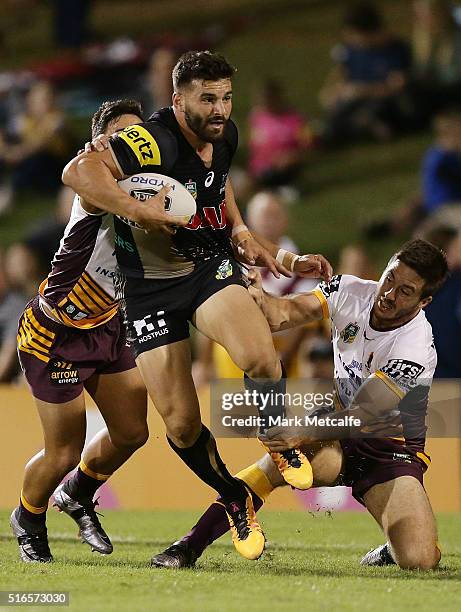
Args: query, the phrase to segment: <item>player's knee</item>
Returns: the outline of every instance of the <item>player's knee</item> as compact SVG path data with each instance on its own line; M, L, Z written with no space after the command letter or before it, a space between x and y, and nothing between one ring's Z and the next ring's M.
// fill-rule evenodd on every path
M110 432L112 444L117 448L127 450L129 449L136 450L142 447L148 440L150 434L146 423L137 427L133 427L122 431Z
M314 481L315 486L333 486L338 479L342 465L342 451L335 446L326 445L316 452L314 456L310 459L313 471Z
M66 474L72 470L79 464L81 457L81 449L69 447L70 448L61 448L54 452L45 452L45 456L56 471L63 475Z
M201 422L196 423L185 420L177 420L173 423L169 423L167 427L167 436L175 445L181 448L186 448L192 446L200 435L201 427Z
M436 547L409 547L404 551L396 552L397 562L401 569L408 569L426 571L431 570L436 568L440 559L440 553Z
M329 487L334 486L338 479L340 471L334 466L323 466L321 467L317 466L313 466L313 478L314 486L319 487Z
M268 353L262 351L255 355L249 355L244 358L244 364L242 368L249 377L253 379L263 378L272 379L278 379L281 373L280 366L280 361L273 351L268 351Z

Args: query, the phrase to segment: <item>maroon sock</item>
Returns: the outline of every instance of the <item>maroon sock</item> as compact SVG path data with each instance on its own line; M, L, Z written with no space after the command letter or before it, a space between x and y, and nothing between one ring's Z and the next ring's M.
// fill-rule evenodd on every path
M221 502L221 498L218 498L215 502L211 504L188 534L180 540L186 542L191 546L199 557L206 548L230 529L226 512L224 507ZM256 512L261 508L264 502L256 494L252 493L253 504Z

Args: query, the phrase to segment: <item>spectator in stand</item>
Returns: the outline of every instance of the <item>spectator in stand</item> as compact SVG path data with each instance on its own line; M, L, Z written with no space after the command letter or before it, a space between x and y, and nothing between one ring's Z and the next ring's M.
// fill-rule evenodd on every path
M365 136L380 140L386 140L407 128L413 112L409 107L410 99L407 93L411 60L409 47L405 42L394 35L386 28L381 15L371 2L357 2L347 12L344 19L342 31L342 43L333 48L332 55L337 65L328 76L320 94L321 103L328 112L325 138L327 142L341 144Z
M32 86L27 95L25 110L14 121L13 133L7 138L0 136L0 162L11 168L11 180L8 191L3 190L3 200L0 204L0 214L8 209L16 192L26 189L38 189L42 192L56 192L61 184L61 173L70 152L70 143L64 114L57 104L55 92L51 84L45 81L38 81Z
M18 292L23 297L23 307L38 291L39 284L43 278L43 271L40 267L38 260L24 243L18 242L10 246L7 250L4 257L4 264L5 272L8 283L12 290Z
M62 186L58 193L56 205L53 215L45 217L32 226L26 234L24 238L24 244L38 259L38 266L46 274L50 269L51 262L58 248L66 226L69 220L75 195L72 189L66 186Z
M60 47L73 49L81 47L84 43L88 41L88 22L91 5L91 0L53 0L53 14L54 36L56 44Z
M424 155L421 168L421 192L414 196L389 219L370 223L365 230L369 238L386 238L391 235L398 236L414 230L418 231L418 225L422 231L425 225L433 226L434 221L451 223L451 217L461 216L461 109L448 109L438 113L434 120L435 139Z
M178 58L178 53L173 49L169 47L159 47L153 51L150 58L147 71L143 76L141 86L142 89L141 96L146 117L150 116L154 111L172 104L173 85L171 76L173 68Z
M23 245L17 244L10 247L5 254L0 254L0 383L12 382L19 372L19 364L17 356L17 342L16 338L19 318L26 304L37 290L39 279L35 259Z
M450 0L413 0L413 71L415 95L419 115L423 123L436 112L448 104L461 104L461 7L456 5Z
M348 274L356 276L363 279L376 280L380 277L376 269L362 245L358 244L349 244L342 248L340 252L337 270L337 274Z
M249 175L259 188L272 188L289 185L298 177L306 151L313 145L313 137L305 118L297 111L289 106L284 97L284 92L280 83L272 79L267 79L263 82L258 95L259 99L256 105L250 113L248 120L249 136Z
M334 374L334 363L333 346L330 338L319 335L313 339L306 354L308 370L306 373L310 378L318 380L332 381Z
M456 230L452 227L438 226L429 231L425 238L446 251L447 260L451 273L439 292L434 296L432 301L425 309L426 316L431 325L438 359L434 378L452 378L461 379L461 229Z
M447 110L439 113L435 120L435 142L427 151L424 158L422 168L422 211L424 216L430 215L443 205L461 201L461 110Z

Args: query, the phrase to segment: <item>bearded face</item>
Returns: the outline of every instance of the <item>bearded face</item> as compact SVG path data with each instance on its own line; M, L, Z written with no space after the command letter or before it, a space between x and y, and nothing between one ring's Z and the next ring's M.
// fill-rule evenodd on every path
M215 142L222 139L232 110L232 85L230 79L221 79L217 81L207 81L195 80L181 92L182 103L185 121L189 129L201 140L205 142Z

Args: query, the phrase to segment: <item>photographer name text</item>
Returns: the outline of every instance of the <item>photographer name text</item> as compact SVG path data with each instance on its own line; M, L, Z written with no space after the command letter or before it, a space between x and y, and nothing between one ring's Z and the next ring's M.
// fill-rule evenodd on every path
M224 415L221 420L223 427L260 427L265 425L268 427L361 427L361 420L356 417L348 415L344 417L326 416L310 416L306 415L302 416L285 417L279 416L268 416L267 420L260 416L253 415L242 417Z

